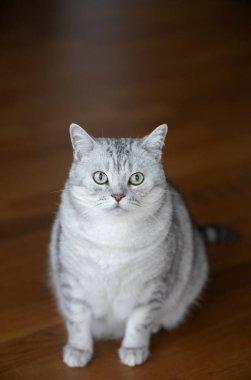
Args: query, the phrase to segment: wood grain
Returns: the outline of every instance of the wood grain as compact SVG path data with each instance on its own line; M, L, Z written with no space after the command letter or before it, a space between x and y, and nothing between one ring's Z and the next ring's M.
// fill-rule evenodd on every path
M0 22L1 59L0 64L1 79L0 94L1 128L0 139L1 180L0 193L0 278L1 300L0 323L0 380L83 379L99 380L104 379L143 380L158 379L183 380L251 380L251 333L250 188L251 138L250 121L251 8L249 1L113 1L44 1L39 3L28 1L1 1ZM107 136L142 136L161 123L166 122L170 125L164 156L165 170L183 192L194 218L201 222L216 222L230 224L241 232L241 240L236 243L222 244L208 248L211 271L210 280L204 292L200 306L195 308L185 324L172 333L160 332L152 338L152 358L142 366L131 370L118 362L117 352L119 341L96 342L94 360L85 369L69 369L61 362L61 349L65 339L65 328L55 308L48 282L47 269L47 249L51 224L72 157L67 126L73 121L85 126L91 134Z

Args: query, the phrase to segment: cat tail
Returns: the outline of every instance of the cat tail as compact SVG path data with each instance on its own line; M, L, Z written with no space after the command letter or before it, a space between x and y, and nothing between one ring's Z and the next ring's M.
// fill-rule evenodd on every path
M234 229L230 227L222 225L212 224L197 224L196 227L201 236L205 243L211 243L211 244L223 241L233 241L238 239L239 237L239 232Z

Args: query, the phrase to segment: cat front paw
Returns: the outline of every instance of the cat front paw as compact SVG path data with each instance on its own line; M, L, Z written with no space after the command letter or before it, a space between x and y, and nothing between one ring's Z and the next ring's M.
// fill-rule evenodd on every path
M118 352L121 363L132 367L138 365L139 365L146 361L149 356L149 351L148 347L132 348L121 347Z
M64 363L68 365L70 367L83 367L91 360L92 356L92 352L89 350L82 350L76 349L68 345L66 345L63 350L63 359Z

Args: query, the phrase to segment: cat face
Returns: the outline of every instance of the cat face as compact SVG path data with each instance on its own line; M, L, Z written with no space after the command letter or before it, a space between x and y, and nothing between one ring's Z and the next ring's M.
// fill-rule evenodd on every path
M70 128L71 137L74 153L74 161L70 173L69 181L72 197L79 205L84 207L95 213L101 210L105 210L116 215L127 212L137 212L142 209L149 209L153 206L159 207L160 198L165 190L165 177L161 162L161 151L164 143L164 139L167 132L167 125L161 125L148 136L142 139L122 138L118 139L112 138L93 138L79 126L72 124Z

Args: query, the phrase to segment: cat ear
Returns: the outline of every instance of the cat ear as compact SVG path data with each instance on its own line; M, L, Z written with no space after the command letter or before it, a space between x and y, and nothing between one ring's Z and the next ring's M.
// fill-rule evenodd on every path
M161 158L162 153L162 149L164 145L164 141L168 130L168 126L165 124L161 124L163 125L158 126L151 134L143 138L143 147L154 155L156 159L160 160Z
M69 128L71 140L74 152L74 158L78 160L89 153L93 150L96 143L95 141L83 128L76 124L72 123Z

